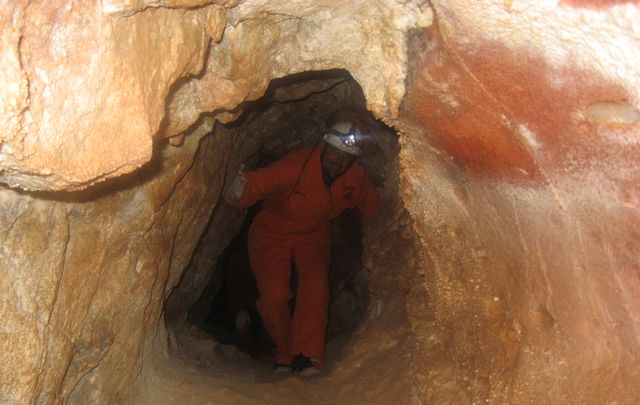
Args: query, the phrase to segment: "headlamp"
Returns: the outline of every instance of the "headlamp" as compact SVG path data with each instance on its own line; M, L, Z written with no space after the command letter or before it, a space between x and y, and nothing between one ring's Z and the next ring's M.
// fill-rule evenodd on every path
M359 131L356 126L349 122L339 122L334 124L323 137L324 141L341 150L355 156L362 156L362 150L360 144L362 135Z
M343 142L347 147L352 147L356 146L357 141L354 133L351 133L344 137Z

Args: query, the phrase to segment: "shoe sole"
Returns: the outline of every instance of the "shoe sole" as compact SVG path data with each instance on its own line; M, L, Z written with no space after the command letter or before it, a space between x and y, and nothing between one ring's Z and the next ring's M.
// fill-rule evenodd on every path
M294 374L306 377L314 376L319 374L321 370L315 367L309 367L304 369L303 370L298 372L294 372Z

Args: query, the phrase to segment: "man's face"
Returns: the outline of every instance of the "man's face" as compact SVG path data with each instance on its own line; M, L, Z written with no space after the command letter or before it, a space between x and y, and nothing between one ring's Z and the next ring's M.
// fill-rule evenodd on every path
M322 165L323 175L326 180L332 181L334 180L343 174L352 166L356 159L356 157L336 148L329 144L324 144L324 148L321 161Z

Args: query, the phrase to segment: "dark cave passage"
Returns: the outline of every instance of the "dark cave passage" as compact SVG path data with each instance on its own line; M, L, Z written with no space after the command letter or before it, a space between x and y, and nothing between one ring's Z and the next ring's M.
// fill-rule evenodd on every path
M292 150L315 147L326 129L327 122L345 119L355 120L366 132L367 140L363 157L357 162L364 167L371 182L382 190L388 169L387 163L397 158L398 146L395 132L374 118L365 108L365 100L360 87L346 71L335 70L319 72L309 72L274 80L263 97L245 106L243 115L236 120L218 128L228 136L237 137L253 147L237 153L237 159L249 169L267 166ZM255 305L258 293L247 254L247 235L253 218L260 209L260 203L245 212L233 209L221 201L209 220L209 224L180 283L166 301L166 317L168 329L181 336L185 329L197 330L204 339L211 339L217 344L234 346L258 361L273 357L273 344L263 326ZM358 210L347 210L332 222L332 259L328 275L330 287L329 317L326 342L347 335L355 329L365 316L369 305L369 277L363 267L363 224ZM292 293L296 291L296 274L294 266L290 285ZM220 227L220 222L229 215L232 224ZM295 294L290 303L293 312L295 306Z
M210 335L219 343L235 345L240 351L250 354L254 360L273 357L273 344L263 325L255 305L259 294L249 261L246 241L249 227L253 217L261 207L257 206L250 210L244 220L239 232L225 249L217 261L213 275L198 300L189 308L188 321ZM347 211L334 221L332 233L332 259L329 271L330 297L327 337L328 342L335 337L352 331L359 323L365 315L368 294L367 277L362 268L362 222L356 211ZM295 296L297 284L296 269L292 262L292 275L290 286L294 296L289 304L293 313L295 306Z

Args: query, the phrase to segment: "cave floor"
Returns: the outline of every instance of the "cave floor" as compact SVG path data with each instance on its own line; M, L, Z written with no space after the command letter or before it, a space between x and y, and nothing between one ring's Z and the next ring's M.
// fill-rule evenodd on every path
M406 345L410 345L410 335L404 331L400 335L396 333L393 337L370 339L364 344L360 341L355 350L346 353L353 335L334 339L327 346L326 363L320 375L309 377L296 376L289 374L276 374L271 371L271 360L256 361L233 347L207 344L213 349L211 355L200 353L196 358L192 355L172 355L162 358L156 358L152 367L146 367L145 375L139 386L135 403L142 404L366 404L411 403L413 380L407 357L408 353Z
M325 364L320 375L310 377L276 374L271 369L273 359L255 361L232 346L226 346L215 342L194 327L190 330L174 329L166 341L164 337L157 340L163 348L146 357L141 375L137 381L134 403L143 405L182 404L407 404L442 403L471 404L469 388L436 335L436 323L432 312L426 304L427 298L409 264L415 255L410 243L398 237L402 243L393 244L381 243L371 247L372 263L369 268L379 269L366 317L354 331L334 337L326 345ZM371 240L386 241L389 226L382 221L399 222L398 215L387 214L379 217L372 227ZM408 306L414 309L412 317L408 316ZM168 340L171 350L166 350Z

